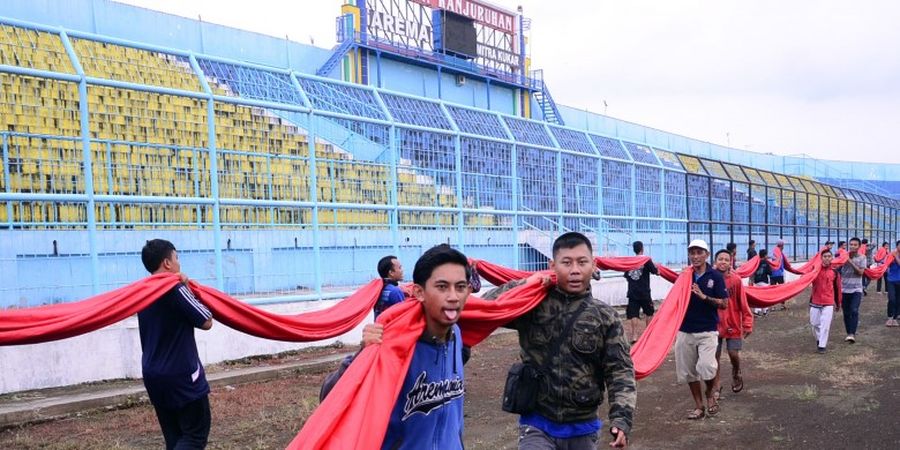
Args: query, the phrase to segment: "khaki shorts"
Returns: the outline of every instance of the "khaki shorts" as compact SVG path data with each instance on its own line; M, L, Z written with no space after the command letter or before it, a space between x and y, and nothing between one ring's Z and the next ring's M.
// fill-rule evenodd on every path
M715 356L718 340L718 335L717 331L697 333L687 333L679 331L676 338L675 349L677 383L686 383L698 381L711 380L715 377L718 366Z

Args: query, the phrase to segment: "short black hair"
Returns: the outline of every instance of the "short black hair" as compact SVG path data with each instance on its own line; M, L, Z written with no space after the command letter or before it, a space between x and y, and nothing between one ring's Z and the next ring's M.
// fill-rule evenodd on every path
M162 239L147 240L141 252L141 259L144 266L148 272L153 273L157 271L165 259L169 258L176 249L170 241Z
M823 255L827 253L832 254L834 253L829 249L827 247L820 252L820 255Z
M418 260L415 265L413 273L413 282L421 286L425 286L426 282L431 276L436 267L446 264L457 264L465 268L466 282L471 281L471 269L469 265L467 257L462 253L446 244L440 244L426 251Z
M838 243L838 247L840 247L846 244L846 241L839 241Z
M635 254L638 254L643 251L644 246L642 242L643 241L634 241L632 245L633 246L633 250Z
M897 242L896 240L895 246L900 246L900 240L898 240Z
M749 241L749 245L753 245L757 242L756 241L752 239Z
M590 252L593 253L592 245L587 237L581 233L577 232L568 232L557 237L552 246L552 256L555 258L560 249L571 249L583 244L587 246Z
M852 237L850 240L851 244L854 241L856 241L858 244L861 243L860 239L857 237Z
M729 250L725 249L721 249L717 251L714 256L714 259L717 259L720 254L725 253L729 255L729 257L731 257L731 253Z
M732 242L726 245L726 249L731 252L735 251L737 248L737 244Z
M394 268L393 260L398 258L392 255L387 255L389 256L385 256L378 261L377 268L378 273L381 278L386 278L389 276L389 272Z
M864 238L861 240L861 244L868 244L868 239Z
M889 242L885 241L882 244L882 246L889 246Z
M759 259L764 259L767 255L768 254L767 249L760 249L758 255L761 258Z

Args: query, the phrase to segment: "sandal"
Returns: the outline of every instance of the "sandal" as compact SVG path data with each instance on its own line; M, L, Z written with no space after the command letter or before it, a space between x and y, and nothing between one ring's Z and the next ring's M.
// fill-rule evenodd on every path
M686 418L689 420L696 420L703 419L705 416L705 409L703 408L695 408L688 414Z
M717 400L715 400L715 403L707 408L707 413L710 417L714 416L718 413L720 408Z
M733 393L738 393L742 391L744 387L743 378L742 380L742 376L739 372L733 374L733 381L731 389Z

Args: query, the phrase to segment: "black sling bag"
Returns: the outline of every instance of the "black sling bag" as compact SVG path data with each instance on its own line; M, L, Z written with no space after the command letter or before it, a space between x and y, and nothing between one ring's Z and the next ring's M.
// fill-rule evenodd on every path
M510 367L504 388L504 392L501 406L504 411L516 414L527 414L532 412L535 408L543 377L543 372L547 370L546 364L539 367L523 362L517 362ZM569 337L573 324L589 304L586 299L575 313L571 316L562 331L551 344L549 355L554 355L559 353L562 343Z

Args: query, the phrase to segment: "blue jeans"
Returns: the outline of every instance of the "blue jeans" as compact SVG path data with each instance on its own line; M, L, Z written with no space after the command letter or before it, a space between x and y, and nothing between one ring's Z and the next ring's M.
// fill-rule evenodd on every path
M843 319L846 331L848 335L855 335L857 331L859 316L859 309L862 296L862 292L857 292L853 293L842 293L842 301Z
M889 318L900 319L900 281L894 282L886 281L885 287L888 294L887 313Z

